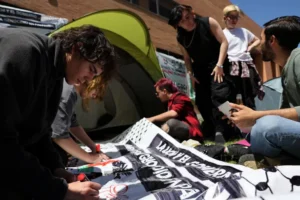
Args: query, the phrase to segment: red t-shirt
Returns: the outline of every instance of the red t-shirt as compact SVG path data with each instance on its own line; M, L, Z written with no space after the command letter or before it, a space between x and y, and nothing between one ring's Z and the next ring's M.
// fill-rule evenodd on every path
M168 102L168 110L173 110L177 112L179 116L175 119L177 119L184 122L188 124L190 128L189 130L191 138L192 137L203 137L203 135L200 129L200 124L198 120L192 103L189 97L182 93L178 92L172 95Z

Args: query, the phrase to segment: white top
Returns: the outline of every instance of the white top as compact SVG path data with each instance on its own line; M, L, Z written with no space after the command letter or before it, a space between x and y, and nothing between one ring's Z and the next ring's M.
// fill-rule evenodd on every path
M229 61L252 61L252 58L249 52L246 52L248 47L248 44L252 42L255 37L253 33L252 33L248 30L244 28L236 28L232 29L224 29L223 31L229 43L227 55L228 54Z

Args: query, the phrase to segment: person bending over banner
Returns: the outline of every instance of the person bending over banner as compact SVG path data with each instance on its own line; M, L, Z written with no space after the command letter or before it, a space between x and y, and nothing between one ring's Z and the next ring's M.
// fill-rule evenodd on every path
M300 49L298 47L300 40L300 17L294 16L285 16L271 20L265 24L261 34L261 45L262 57L264 61L273 61L281 67L283 68L281 77L282 81L283 93L281 109L277 110L256 111L242 105L231 104L232 107L238 111L233 113L230 119L238 128L245 128L252 127L250 135L250 139L251 149L253 153L262 155L273 159L268 159L266 160L280 161L280 159L278 160L282 153L287 153L298 159L300 159L300 87ZM257 160L243 160L248 163L253 162L252 166L257 166Z
M204 120L203 132L205 136L215 138L216 143L224 143L225 141L223 135L226 130L233 131L222 119L222 113L218 110L218 106L227 101L235 101L236 96L233 92L233 84L228 73L229 69L229 63L227 57L227 53L228 43L220 25L216 20L210 17L200 17L195 15L191 6L183 5L177 5L171 12L168 23L177 30L177 40L184 58L186 68L195 86L196 100L195 102Z
M0 28L0 88L1 92L0 105L0 132L1 142L0 149L2 162L1 166L3 185L1 189L1 199L72 200L91 200L98 199L100 184L92 182L77 182L74 175L65 170L59 155L52 144L51 133L51 125L57 113L62 91L64 78L69 85L81 85L99 75L103 72L107 73L114 69L115 54L113 47L105 37L104 33L97 27L90 25L71 28L57 33L50 37L23 30L6 28Z
M54 121L52 125L52 138L56 145L65 165L67 164L68 158L67 153L87 163L95 163L110 159L102 152L97 152L96 146L95 144L86 133L85 131L78 123L75 112L75 107L77 100L77 94L79 94L83 100L83 102L87 101L90 98L97 99L101 100L103 95L103 91L105 87L100 87L107 84L103 81L100 75L87 84L87 83L76 86L69 85L66 81L64 81L63 90L60 103L59 108ZM70 133L81 142L90 148L92 152L88 153L79 146L72 138L69 133ZM88 110L87 105L83 104L83 109Z
M179 92L177 88L172 81L166 78L162 78L154 85L156 92L157 97L163 102L168 102L168 111L159 115L148 118L148 120L154 123L157 122L165 122L161 128L166 132L176 139L180 141L186 140L190 138L195 140L202 141L203 137L202 133L200 129L200 124L198 120L191 101L189 97L184 94Z

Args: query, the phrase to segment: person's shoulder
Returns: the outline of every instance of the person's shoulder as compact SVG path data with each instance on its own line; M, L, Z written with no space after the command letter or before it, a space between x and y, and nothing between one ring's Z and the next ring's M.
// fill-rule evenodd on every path
M209 20L209 18L210 18L212 17L204 16L196 16L196 20L203 21L205 22Z
M244 33L248 35L251 34L249 35L254 35L251 31L246 28L242 27L238 28Z
M224 33L228 33L230 31L226 28L224 28L223 31Z
M195 19L198 24L202 24L209 25L209 21L211 17L203 16L196 16L196 19Z
M37 34L29 31L19 29L11 28L0 28L0 42L3 48L4 44L5 45L11 50L15 49L15 50L19 51L23 51L25 53L27 49L27 51L40 50L41 48L42 47L47 45L48 37L44 35Z
M283 69L283 73L288 73L288 71L290 72L294 72L295 69L299 69L300 67L300 49L298 48L297 48L293 50L290 55L288 60L285 65Z
M211 27L210 20L211 17L201 16L197 16L196 19L197 26L198 30L198 32L202 32L206 30L206 31L209 30L210 30L210 25Z
M176 94L175 92L175 95L174 99L179 99L183 101L187 101L188 102L192 100L185 94L181 92L177 92Z
M300 54L300 48L295 48L292 52L291 54L295 56L299 56Z
M288 64L292 63L298 66L299 64L300 66L300 48L295 48L297 49L294 49L291 53L288 63Z
M44 40L48 38L46 35L39 34L31 31L21 29L13 28L0 28L0 36L1 40L3 38L7 39L14 38L12 39L23 40L21 39L25 38L29 39L23 42L29 41L38 39L39 38Z
M63 87L63 89L61 97L61 101L65 103L69 102L70 100L75 98L76 100L77 94L75 88L73 85L69 85L66 81L67 80L64 80Z

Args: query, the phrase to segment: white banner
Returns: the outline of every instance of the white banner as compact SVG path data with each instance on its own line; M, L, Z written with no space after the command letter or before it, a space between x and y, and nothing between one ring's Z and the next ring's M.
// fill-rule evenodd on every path
M184 65L184 61L177 59L176 58L162 53L156 52L157 57L161 68L165 77L173 81L180 91L181 92L193 98L193 97L190 93L191 87L189 83L190 81L189 76L186 72L186 69Z
M253 170L240 165L236 165L223 162L213 159L191 147L185 147L146 119L142 119L132 127L118 137L109 143L101 144L101 150L113 159L100 163L75 167L69 167L68 170L74 174L85 173L95 182L101 183L102 187L100 190L100 199L125 199L174 200L187 199L220 200L240 198L246 199L249 198L255 199L262 196L295 194L300 191L300 166L286 166L274 167L267 169ZM289 195L289 200L294 200L298 199L298 195Z

